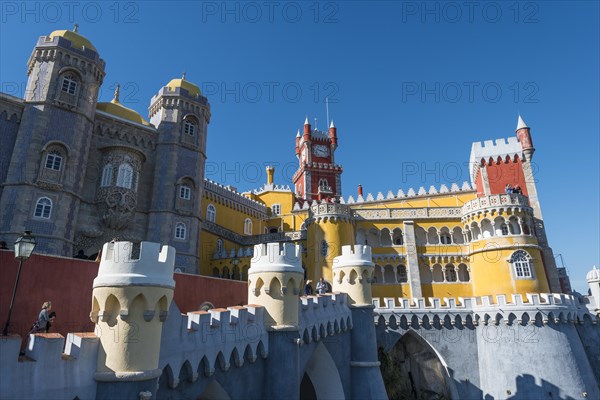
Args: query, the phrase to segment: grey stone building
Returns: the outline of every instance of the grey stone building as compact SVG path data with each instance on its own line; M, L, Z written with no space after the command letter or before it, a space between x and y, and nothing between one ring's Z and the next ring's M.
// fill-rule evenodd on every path
M199 263L200 208L196 206L202 197L207 128L210 118L210 105L197 86L182 78L172 80L151 99L149 111L150 122L120 103L118 85L112 102L98 103L98 94L105 75L105 63L95 46L75 30L55 31L39 38L27 63L28 79L24 99L0 93L0 240L11 243L25 230L31 230L38 239L37 252L56 255L69 256L82 252L87 256L94 256L105 242L115 238L137 242L145 240L169 244L177 249L176 267L185 272L198 273Z

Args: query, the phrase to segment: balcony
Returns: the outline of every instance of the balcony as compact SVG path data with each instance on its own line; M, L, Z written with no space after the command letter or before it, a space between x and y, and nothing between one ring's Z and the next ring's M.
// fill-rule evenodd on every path
M529 201L526 196L519 194L497 194L477 198L464 204L462 208L462 212L463 218L470 214L479 213L494 209L498 210L503 209L523 209L530 210Z

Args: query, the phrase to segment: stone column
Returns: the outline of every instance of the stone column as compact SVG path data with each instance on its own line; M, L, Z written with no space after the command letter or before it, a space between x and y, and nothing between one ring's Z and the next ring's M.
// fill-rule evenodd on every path
M416 243L416 238L414 225L414 221L405 221L404 224L406 258L408 266L408 281L410 285L411 295L414 298L418 298L422 297L422 293L417 252Z

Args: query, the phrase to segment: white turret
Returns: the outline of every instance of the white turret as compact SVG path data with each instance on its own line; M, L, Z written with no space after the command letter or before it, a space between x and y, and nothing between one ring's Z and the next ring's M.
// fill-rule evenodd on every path
M372 306L371 281L374 269L374 265L372 259L371 247L364 245L342 246L342 254L334 258L333 265L333 287L334 291L347 293L350 299L349 304L356 306Z
M594 265L593 269L588 272L586 276L586 279L589 285L591 298L590 299L590 304L593 304L597 313L600 309L600 269L598 269Z

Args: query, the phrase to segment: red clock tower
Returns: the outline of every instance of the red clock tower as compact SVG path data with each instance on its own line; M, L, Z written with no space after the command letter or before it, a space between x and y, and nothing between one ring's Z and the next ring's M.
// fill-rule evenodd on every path
M293 177L293 181L297 197L306 200L318 200L338 198L341 194L341 182L342 166L335 164L334 155L337 145L337 130L332 120L328 132L312 130L307 117L304 126L303 135L299 130L296 139L295 153L299 160L299 167Z

